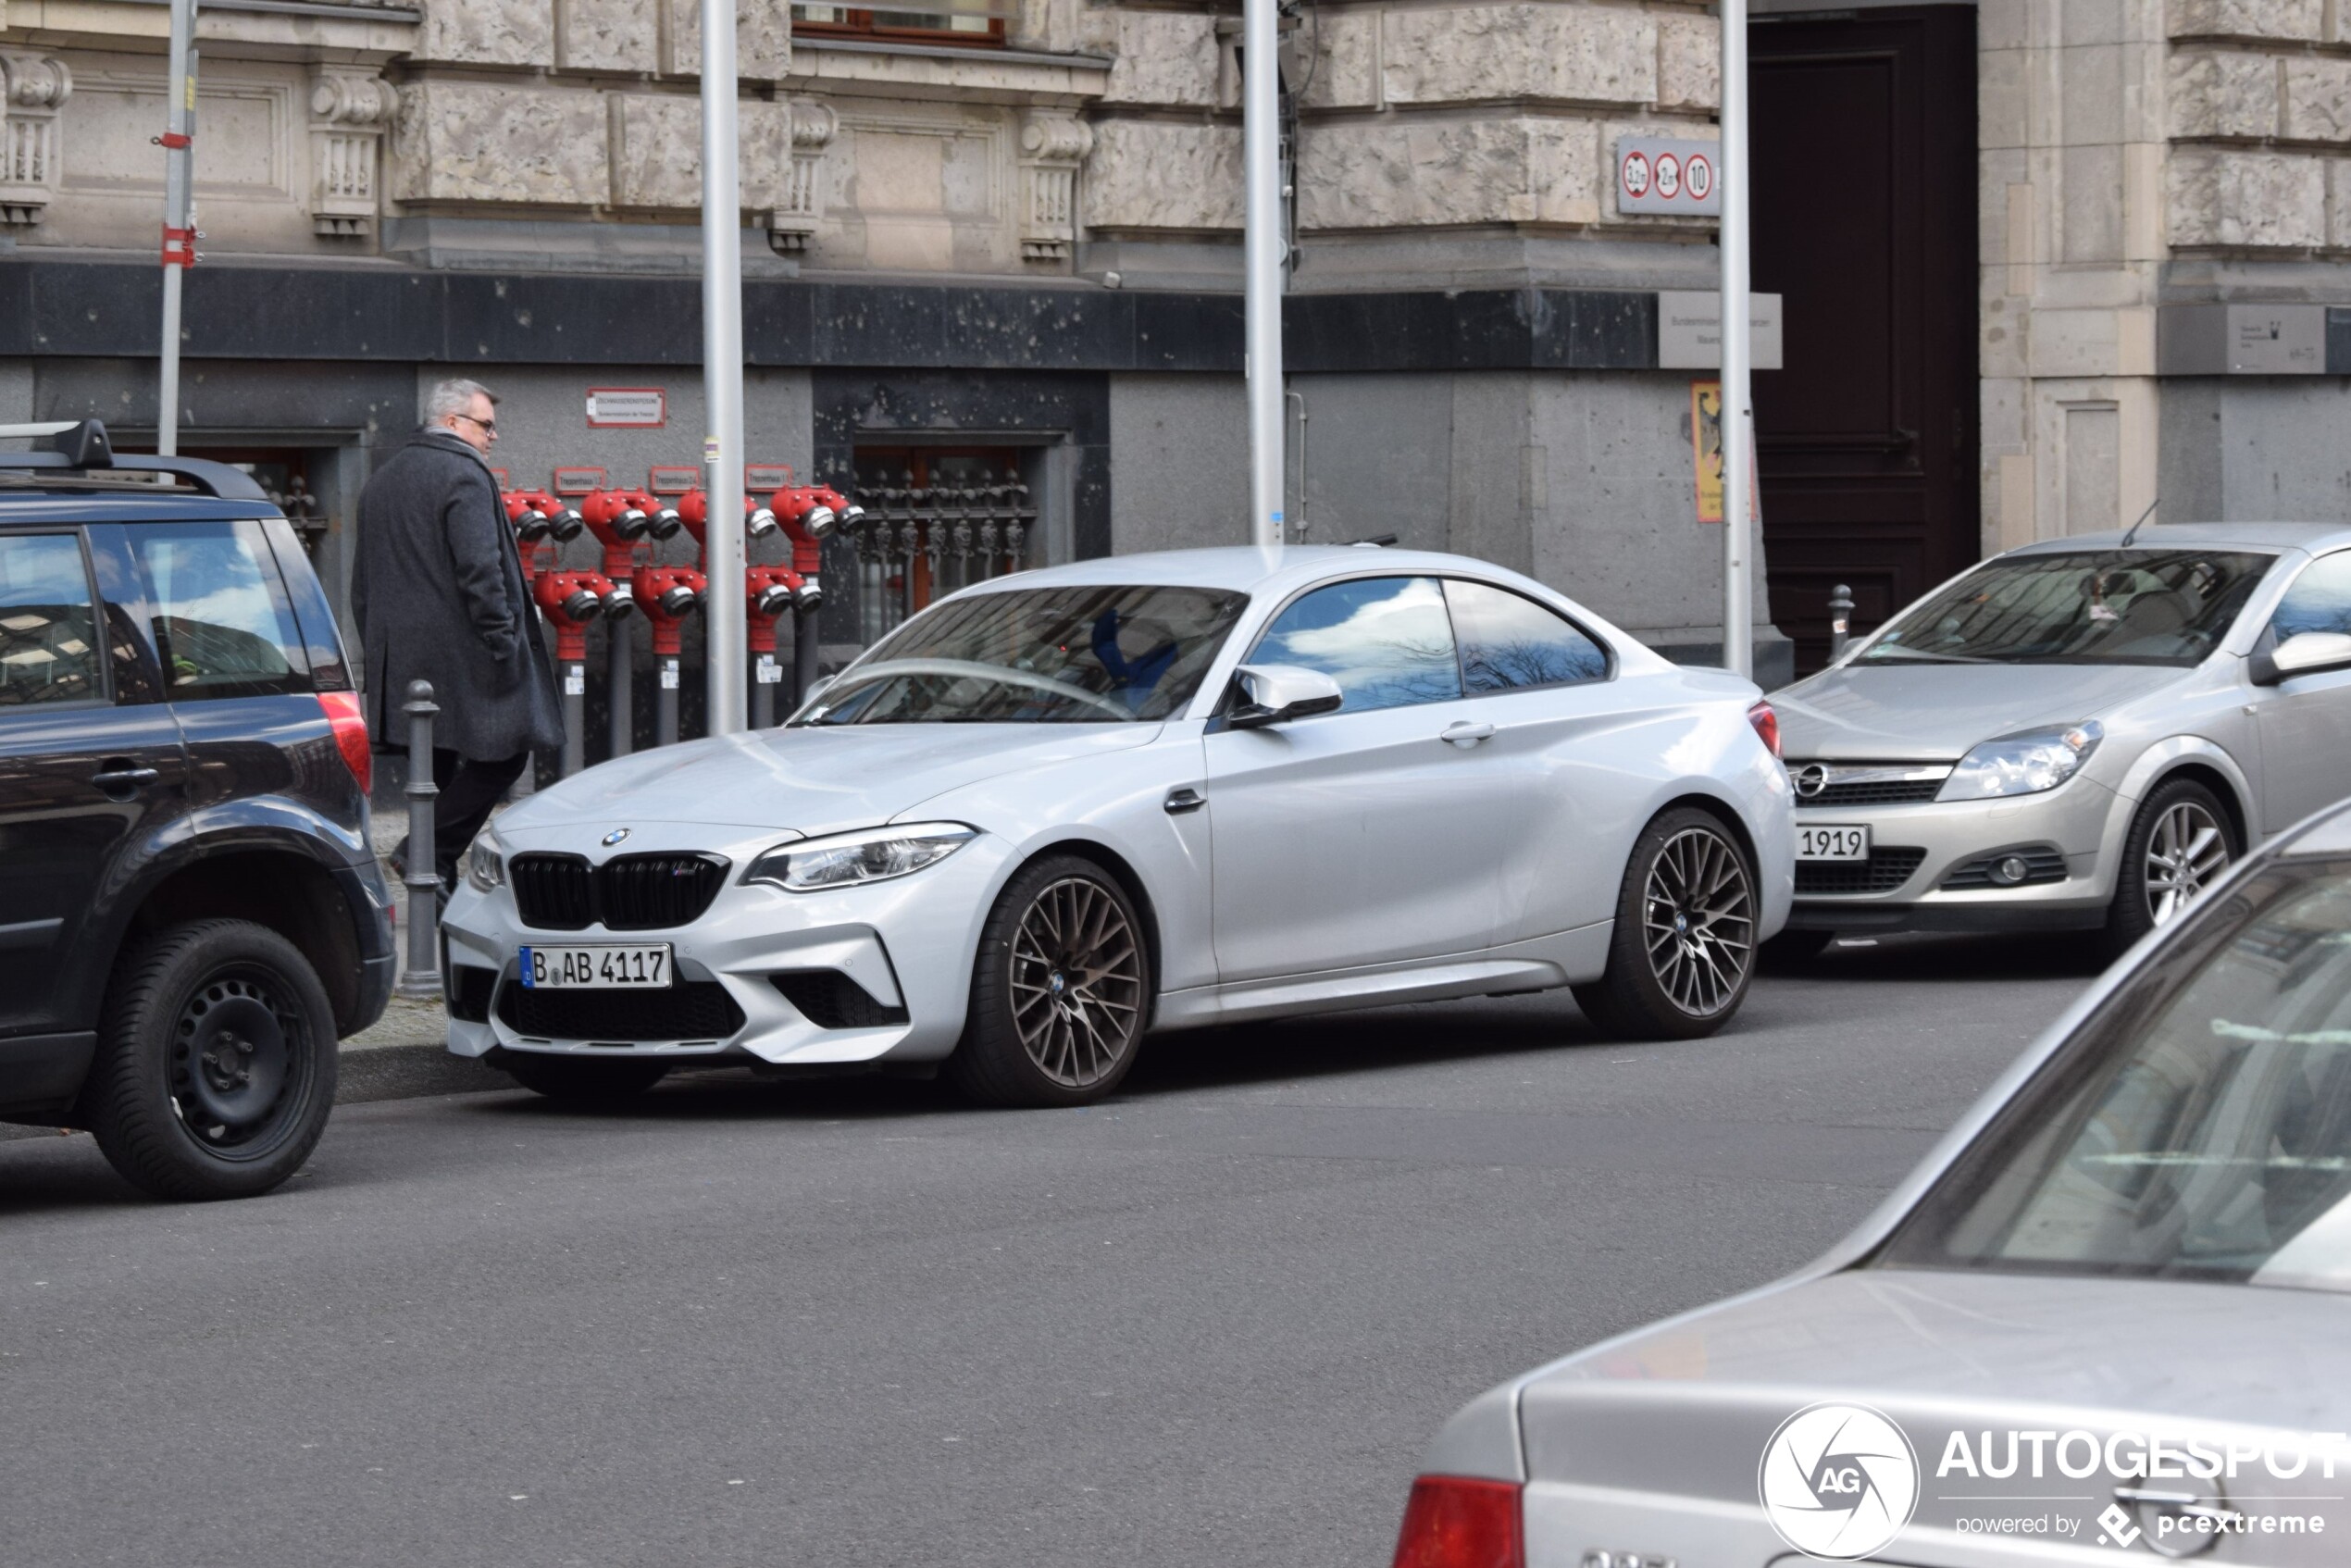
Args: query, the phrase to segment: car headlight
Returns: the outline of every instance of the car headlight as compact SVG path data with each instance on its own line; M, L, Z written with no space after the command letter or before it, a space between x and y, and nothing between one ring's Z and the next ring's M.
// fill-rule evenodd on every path
M2102 726L2093 719L2076 725L2036 730L1986 741L1974 747L1952 771L1935 798L1943 802L1967 801L2042 792L2058 787L2077 773L2103 739Z
M977 829L957 823L935 822L892 826L795 841L766 852L753 862L741 879L746 883L762 882L792 892L827 890L907 876L939 862L977 836Z
M468 848L465 860L465 880L475 891L487 894L504 885L505 879L503 860L498 842L486 827Z

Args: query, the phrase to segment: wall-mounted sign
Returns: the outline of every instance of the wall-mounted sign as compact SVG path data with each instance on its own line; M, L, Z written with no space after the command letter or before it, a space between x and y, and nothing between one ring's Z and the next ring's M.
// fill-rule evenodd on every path
M2327 307L2316 304L2188 304L2161 306L2158 316L2158 367L2165 375L2312 375L2327 373Z
M1673 139L1651 136L1623 136L1616 142L1616 205L1620 213L1695 217L1720 215L1719 145L1714 142Z
M749 464L744 469L744 487L747 494L763 498L776 490L791 486L794 482L792 467L787 464Z
M657 495L680 495L694 490L701 483L701 471L697 467L687 465L675 466L653 466L650 467L647 489Z
M512 488L508 470L504 467L492 467L491 471L497 488L503 492Z
M606 470L600 467L576 466L572 467L557 467L553 473L553 491L559 495L583 495L606 487Z
M1697 518L1699 523L1722 524L1724 517L1724 480L1723 454L1721 383L1713 380L1698 380L1691 382L1689 424L1694 465ZM1760 497L1753 478L1755 469L1752 427L1749 428L1749 517L1760 516Z
M656 388L590 388L586 395L586 420L591 428L661 428L666 423L665 391Z
M1717 369L1721 364L1721 311L1719 292L1709 291L1661 291L1658 296L1658 364L1661 368ZM1751 293L1750 299L1750 368L1761 371L1783 368L1781 296L1775 293Z

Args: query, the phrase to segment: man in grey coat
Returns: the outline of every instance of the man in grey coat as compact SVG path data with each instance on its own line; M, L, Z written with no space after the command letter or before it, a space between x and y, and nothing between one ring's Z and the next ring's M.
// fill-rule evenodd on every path
M458 860L536 749L559 749L565 740L561 706L516 545L485 456L496 439L495 398L477 382L455 379L435 385L428 398L425 427L375 472L361 493L351 603L364 651L368 724L379 745L404 746L406 688L416 678L430 681L440 712L435 723L434 775L439 793L434 855L445 891L454 885Z

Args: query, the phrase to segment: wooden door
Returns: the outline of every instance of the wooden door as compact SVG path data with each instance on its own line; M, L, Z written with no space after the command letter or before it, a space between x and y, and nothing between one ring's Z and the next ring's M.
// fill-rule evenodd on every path
M1852 10L1826 19L1756 20L1750 29L1753 286L1783 295L1784 367L1753 378L1772 618L1796 641L1798 673L1818 669L1827 657L1830 591L1841 581L1856 591L1856 630L1871 627L1979 555L1976 322L1975 41L1972 6Z

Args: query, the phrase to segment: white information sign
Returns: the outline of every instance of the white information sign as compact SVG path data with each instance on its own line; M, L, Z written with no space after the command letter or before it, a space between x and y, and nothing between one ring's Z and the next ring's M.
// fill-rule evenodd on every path
M665 425L665 391L655 388L590 388L586 395L586 417L589 426L596 428L658 428Z

